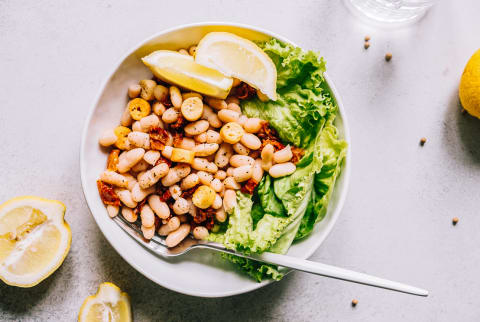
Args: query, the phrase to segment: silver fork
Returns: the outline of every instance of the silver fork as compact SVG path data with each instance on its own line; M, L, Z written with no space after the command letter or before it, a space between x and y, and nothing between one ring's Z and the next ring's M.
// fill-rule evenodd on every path
M198 240L189 236L177 246L172 248L167 247L164 239L156 235L149 241L145 240L139 227L126 221L120 214L113 219L117 224L140 244L156 254L165 257L172 257L182 255L195 248L204 248L234 255L265 263L277 265L292 269L332 278L386 289L420 296L428 296L428 291L423 289L361 273L329 265L280 254L266 252L261 254L245 254L225 248L222 244Z

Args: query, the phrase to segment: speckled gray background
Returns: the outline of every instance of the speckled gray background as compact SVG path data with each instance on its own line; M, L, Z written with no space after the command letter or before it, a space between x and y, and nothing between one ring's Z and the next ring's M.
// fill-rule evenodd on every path
M73 241L71 250L61 269L35 288L21 289L0 284L0 321L74 321L84 298L95 292L99 283L110 280L131 294L135 321L250 321L259 320L292 321L476 321L480 320L479 289L480 238L479 193L480 171L480 121L461 114L457 96L458 81L468 57L480 46L480 1L440 1L419 24L402 30L384 31L366 26L352 17L339 1L221 1L53 1L0 1L0 201L25 193L63 200L67 206L67 219L72 228ZM251 293L223 299L201 299L177 294L156 285L131 268L105 240L90 214L83 197L79 175L79 147L81 130L89 108L104 78L124 52L152 33L180 24L209 20L242 22L262 27L283 35L306 48L320 50L327 60L328 70L343 97L350 123L352 138L352 175L348 198L340 218L328 239L311 259L410 283L428 289L432 296L420 298L294 272L280 282ZM371 35L371 48L363 50L363 36ZM382 59L387 50L394 54L389 64ZM429 140L423 148L417 144L423 135ZM355 309L349 305L353 297L360 301ZM451 220L455 215L461 219L454 228Z

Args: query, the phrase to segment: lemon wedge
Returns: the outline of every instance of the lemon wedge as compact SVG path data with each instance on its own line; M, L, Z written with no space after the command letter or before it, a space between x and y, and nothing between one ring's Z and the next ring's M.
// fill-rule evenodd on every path
M10 285L22 287L30 287L36 285L49 276L62 264L70 248L71 242L71 233L69 225L63 220L66 208L64 204L58 201L45 199L38 197L26 196L12 199L0 205L0 279Z
M177 52L166 50L158 50L142 58L143 63L148 66L154 75L165 82L172 83L181 87L210 96L223 99L226 98L232 86L233 79L224 75L218 71L196 63L191 56L181 54Z
M196 48L195 61L203 65L220 71L225 75L237 78L247 83L260 91L271 99L276 101L276 87L277 73L276 68L272 60L264 51L251 41L228 32L211 32L203 37Z
M121 289L112 283L106 282L100 285L96 294L86 298L80 310L78 321L81 322L128 322L132 321L132 315L130 301L128 295L120 290Z

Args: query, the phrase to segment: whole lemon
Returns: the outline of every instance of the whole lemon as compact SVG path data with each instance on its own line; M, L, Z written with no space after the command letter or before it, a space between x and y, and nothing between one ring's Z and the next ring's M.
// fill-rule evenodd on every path
M459 89L459 95L460 101L464 109L470 114L475 117L480 118L480 50L477 50L469 60L465 68L461 78Z

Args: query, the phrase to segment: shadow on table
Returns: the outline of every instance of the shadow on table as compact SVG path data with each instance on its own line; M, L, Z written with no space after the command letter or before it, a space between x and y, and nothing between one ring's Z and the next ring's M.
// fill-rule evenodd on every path
M445 115L444 124L445 132L444 130L443 140L450 154L453 154L453 157L462 159L477 166L480 166L480 120L471 116L467 113L462 113L462 108L458 96L458 89L456 89L451 95ZM465 152L461 155L458 155L459 152Z
M128 293L132 302L132 307L134 314L134 318L139 320L172 321L221 321L225 320L232 321L243 321L252 320L253 316L257 320L270 320L275 319L275 313L270 310L279 306L282 299L282 294L292 279L292 274L288 274L281 282L271 284L258 290L245 294L223 298L201 298L180 294L161 287L148 279L131 267L109 244L99 230L96 236L96 245L91 248L103 256L98 256L105 274L110 280Z

